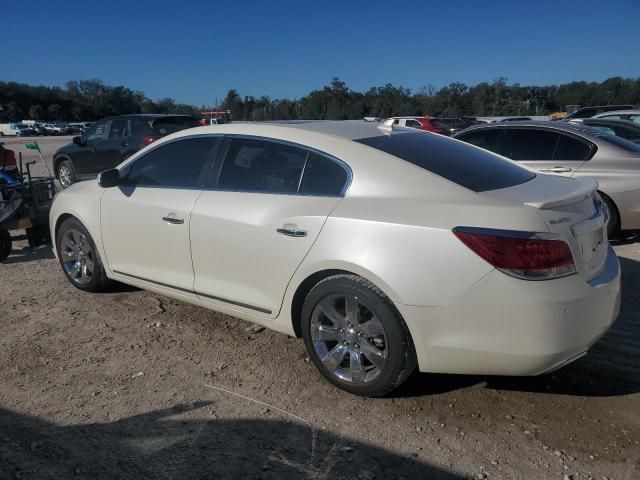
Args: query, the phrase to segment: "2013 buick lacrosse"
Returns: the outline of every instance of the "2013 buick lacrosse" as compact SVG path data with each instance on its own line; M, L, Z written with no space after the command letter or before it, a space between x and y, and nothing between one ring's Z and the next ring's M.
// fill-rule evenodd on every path
M110 281L122 282L254 322L287 334L302 337L313 363L330 382L347 391L366 396L381 396L401 384L414 370L460 374L535 375L558 368L580 357L602 336L620 312L620 267L606 235L607 210L597 194L597 182L540 174L477 147L435 134L363 122L317 122L227 124L183 130L153 143L114 169L103 172L97 181L77 183L57 196L49 217L55 253L68 280L78 289L95 292L105 289Z

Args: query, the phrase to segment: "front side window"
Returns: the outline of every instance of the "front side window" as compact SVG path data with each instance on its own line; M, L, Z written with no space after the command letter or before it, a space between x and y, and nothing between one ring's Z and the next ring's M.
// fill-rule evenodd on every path
M104 140L106 137L108 122L106 121L101 121L96 123L87 131L86 138L86 143L92 143Z
M109 130L109 134L108 139L117 139L129 136L128 135L128 121L124 119L116 119L111 121L111 125Z
M126 184L137 186L156 186L182 188L201 188L211 166L213 151L220 137L203 137L180 140L159 146L133 162L124 176Z
M505 132L505 136L498 148L498 153L517 161L543 160L552 160L559 137L558 133L544 130L514 128L516 129L509 129Z
M233 138L218 178L218 188L226 190L268 193L296 193L298 190L304 166L307 159L307 150L275 142L240 138Z
M567 135L561 134L559 139L554 157L554 160L573 161L582 161L590 159L592 149L590 144Z

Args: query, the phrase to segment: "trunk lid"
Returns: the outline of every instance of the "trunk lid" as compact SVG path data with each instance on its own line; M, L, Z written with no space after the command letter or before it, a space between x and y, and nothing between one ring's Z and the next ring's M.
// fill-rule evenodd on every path
M503 189L485 192L481 195L512 203L519 203L536 210L543 219L551 234L567 242L571 248L578 273L588 281L598 275L604 267L608 248L608 241L606 229L606 210L597 193L598 183L592 178L579 179L569 178L552 175L537 174L536 178L526 183Z

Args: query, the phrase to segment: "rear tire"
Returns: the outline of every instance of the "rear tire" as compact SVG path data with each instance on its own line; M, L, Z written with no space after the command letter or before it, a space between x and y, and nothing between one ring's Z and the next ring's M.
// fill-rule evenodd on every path
M12 239L10 233L7 228L0 224L0 261L4 261L10 255L12 247Z
M75 287L83 291L96 292L105 291L110 283L107 277L96 246L90 234L80 221L73 217L65 220L59 228L56 234L56 250L59 262L69 282Z
M77 181L75 170L72 162L68 160L64 160L58 165L57 169L56 176L59 180L63 188L67 188Z
M607 230L608 238L614 238L618 236L620 232L620 217L617 208L611 199L607 196L601 193L600 195L608 210L609 214L609 222L607 226Z
M350 274L340 274L323 279L307 295L302 310L302 333L307 351L314 364L329 381L341 389L360 396L375 397L384 395L397 387L407 379L417 366L416 352L408 328L393 304L383 292L370 282L359 276Z

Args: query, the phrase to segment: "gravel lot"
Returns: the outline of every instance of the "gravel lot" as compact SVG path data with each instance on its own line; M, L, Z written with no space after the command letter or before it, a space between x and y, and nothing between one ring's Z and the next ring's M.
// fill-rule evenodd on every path
M68 284L48 247L30 249L16 231L13 255L0 268L0 478L59 479L222 478L366 479L419 478L494 478L623 479L640 478L640 245L632 235L616 243L624 274L622 314L613 328L583 359L551 375L533 378L472 377L417 374L391 398L363 399L341 392L324 381L306 356L301 340L254 328L251 324L144 291L121 287L105 294L84 294ZM36 138L48 159L59 144L70 141L70 137ZM20 145L29 139L3 139L7 146L33 159Z

